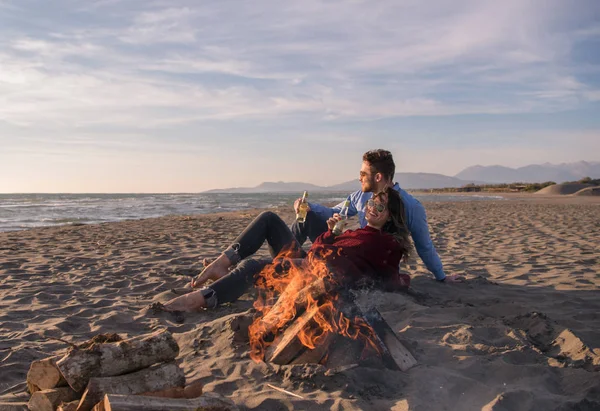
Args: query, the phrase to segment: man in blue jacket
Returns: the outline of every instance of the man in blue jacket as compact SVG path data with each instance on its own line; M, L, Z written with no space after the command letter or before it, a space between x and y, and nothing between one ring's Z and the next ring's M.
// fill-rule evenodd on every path
M420 202L401 188L398 184L393 182L395 171L395 165L392 155L389 151L379 149L369 151L364 154L360 174L361 190L350 194L350 206L348 212L349 217L357 215L362 228L366 226L365 214L367 201L372 197L373 193L381 192L384 188L391 186L400 193L405 207L406 217L406 225L409 230L418 254L428 269L434 275L436 280L452 282L459 280L456 275L448 276L444 273L443 266L430 237L425 210ZM312 242L322 233L328 229L326 221L336 213L340 212L343 202L332 208L309 202L309 211L304 223L295 222L292 226L292 231L300 244L304 243L308 237ZM294 203L294 208L298 210L299 199Z

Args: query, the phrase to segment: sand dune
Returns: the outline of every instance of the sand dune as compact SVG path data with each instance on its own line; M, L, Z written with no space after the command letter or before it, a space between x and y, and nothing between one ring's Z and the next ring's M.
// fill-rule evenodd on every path
M251 361L244 329L252 314L253 292L218 310L185 315L184 321L169 314L151 314L147 308L151 302L169 299L175 287L183 287L200 267L202 258L216 256L258 212L163 218L86 226L47 228L0 234L0 404L0 409L21 409L27 398L22 386L30 361L65 351L66 345L55 338L78 342L102 332L116 332L128 337L167 327L174 334L181 348L179 359L189 381L202 380L206 392L216 391L250 410L298 409L303 410L600 410L600 259L597 240L600 203L597 198L563 197L559 200L512 196L509 200L485 202L426 203L433 235L448 272L467 276L465 284L435 283L419 261L413 258L405 268L412 274L414 294L367 291L358 296L362 304L375 305L420 363L406 373L360 367L332 374L319 365L279 366ZM302 395L303 400L271 389L267 383ZM292 213L282 210L282 216L290 222Z
M579 191L588 188L592 186L588 184L575 184L565 183L563 184L555 184L544 188L536 192L535 194L544 195L567 195L574 194Z
M593 186L595 187L590 187L580 190L573 194L573 195L578 196L600 196L600 186Z

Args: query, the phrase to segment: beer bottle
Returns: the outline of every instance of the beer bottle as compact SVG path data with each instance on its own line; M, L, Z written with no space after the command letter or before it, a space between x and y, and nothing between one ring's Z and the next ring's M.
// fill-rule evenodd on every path
M308 201L307 203L308 192L304 191L300 204L298 206L298 210L296 216L296 221L299 223L304 223L305 221L308 210Z
M332 230L332 232L335 236L339 235L343 232L347 222L348 216L348 211L350 204L350 199L347 199L341 209L339 214L341 218L335 225Z

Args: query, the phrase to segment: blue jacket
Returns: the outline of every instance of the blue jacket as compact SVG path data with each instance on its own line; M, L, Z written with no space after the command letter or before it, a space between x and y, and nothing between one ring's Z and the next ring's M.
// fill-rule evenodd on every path
M419 201L404 190L396 183L393 188L399 192L405 207L407 224L417 252L420 257L429 271L431 271L437 280L443 280L445 275L440 258L431 240L426 215L425 209ZM365 227L367 223L365 218L366 206L367 201L372 197L372 192L364 193L360 190L353 193L349 196L350 202L350 207L348 211L348 216L350 217L358 214L358 217L361 227ZM309 203L311 210L325 220L332 217L334 213L339 213L344 203L344 201L332 208L314 203Z

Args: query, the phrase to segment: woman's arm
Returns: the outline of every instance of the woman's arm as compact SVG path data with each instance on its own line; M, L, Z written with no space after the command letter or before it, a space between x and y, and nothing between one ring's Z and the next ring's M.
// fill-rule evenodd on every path
M341 220L340 214L335 214L331 217L327 221L328 230L323 233L315 240L314 244L333 244L336 237L332 232L333 229L336 223Z
M313 245L318 244L333 244L334 241L336 236L332 233L331 229L329 229L323 233L316 238L314 243L313 244Z

